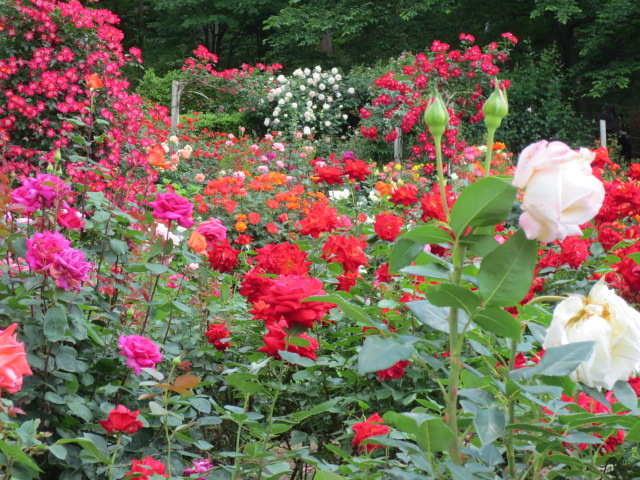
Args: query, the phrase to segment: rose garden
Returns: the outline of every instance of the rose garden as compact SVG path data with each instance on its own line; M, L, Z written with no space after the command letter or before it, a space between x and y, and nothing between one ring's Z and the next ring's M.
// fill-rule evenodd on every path
M510 83L502 71L519 39L507 32L484 47L470 34L460 34L458 46L430 39L426 51L399 56L362 87L337 68L308 67L289 72L280 63L218 69L218 57L200 45L182 65L180 81L251 113L259 122L225 131L207 127L211 115L186 110L179 125L171 125L169 109L133 92L123 71L141 64L140 49L124 50L116 16L108 11L55 0L8 1L0 7L0 474L7 479L356 479L640 479L640 313L635 309L640 300L640 163L623 162L616 147L607 149L596 141L576 147L543 137L515 152L502 142L501 130L509 117Z

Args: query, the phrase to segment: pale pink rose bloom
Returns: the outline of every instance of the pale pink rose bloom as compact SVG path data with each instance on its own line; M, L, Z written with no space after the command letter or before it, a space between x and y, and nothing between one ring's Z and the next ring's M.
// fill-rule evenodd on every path
M590 164L596 154L584 148L577 152L561 142L540 141L525 148L520 155L513 183L515 187L525 190L522 207L523 213L520 217L520 224L528 239L536 239L542 242L550 242L557 239L562 240L569 235L581 235L580 225L590 221L600 210L604 197L604 188L601 181L593 175Z

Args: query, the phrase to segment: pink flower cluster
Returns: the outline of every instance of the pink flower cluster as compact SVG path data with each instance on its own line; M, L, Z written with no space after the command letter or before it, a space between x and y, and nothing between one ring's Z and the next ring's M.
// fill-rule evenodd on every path
M57 202L62 201L72 192L70 186L61 179L53 175L40 173L33 177L24 180L22 186L12 191L11 196L13 201L26 207L25 212L30 213L45 208L51 208L55 206Z
M58 232L49 232L37 232L31 239L26 239L27 247L26 260L32 270L40 272L53 278L57 286L66 290L80 290L82 283L87 280L89 271L93 264L85 261L84 252L70 247L71 243Z

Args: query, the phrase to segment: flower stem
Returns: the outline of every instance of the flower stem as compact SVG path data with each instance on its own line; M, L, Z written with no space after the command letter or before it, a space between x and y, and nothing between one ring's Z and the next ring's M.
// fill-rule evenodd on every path
M117 439L111 459L108 472L108 478L109 480L113 480L113 471L115 464L117 453L118 453L121 442L122 437L122 433L118 433L117 438Z
M494 138L496 129L488 129L488 138L487 147L485 155L485 159L484 176L488 177L490 173L492 159L493 157L493 152Z
M445 217L448 223L450 218L446 195L446 181L444 177L442 156L441 145L441 136L439 137L434 137L436 157L437 168L438 182L440 189L442 206Z
M513 443L513 429L509 429L505 440L509 475L510 480L517 480L517 471L515 463L515 453ZM512 395L508 397L507 402L508 424L513 425L515 418L515 400ZM508 370L510 372L514 369L516 358L518 341L512 338L511 343L511 349Z

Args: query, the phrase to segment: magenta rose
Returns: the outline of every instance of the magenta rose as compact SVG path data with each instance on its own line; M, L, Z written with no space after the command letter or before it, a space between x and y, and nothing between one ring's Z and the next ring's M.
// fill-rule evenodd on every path
M11 196L13 201L25 206L28 213L33 212L44 207L49 208L55 206L57 200L64 200L71 191L71 187L61 179L49 174L37 174L35 178L28 178L23 181L23 186L16 189L11 192Z
M81 214L75 209L67 205L63 206L65 207L59 209L57 216L57 221L60 226L70 229L78 229L82 228L86 223L81 220Z
M185 228L191 228L195 223L192 219L193 209L193 204L185 198L173 193L168 193L164 194L158 194L155 201L148 203L154 210L151 214L157 219L161 219L176 220L179 225Z
M57 286L68 291L72 289L76 290L80 290L82 282L86 281L88 277L88 273L93 264L85 261L85 257L82 251L68 247L56 254L53 261L49 266L48 271L50 275L54 280Z
M325 314L336 305L323 302L301 302L308 297L318 295L325 295L322 282L315 278L295 275L280 275L277 280L271 286L265 295L260 296L260 300L270 305L271 312L277 319L281 316L286 320L289 326L300 325L309 328L313 327L314 322L320 322Z
M66 249L71 245L70 241L62 236L59 232L50 232L46 231L41 233L39 232L34 235L32 239L26 239L27 248L26 259L31 269L37 271L47 269L54 261L57 254Z
M158 346L152 341L142 336L136 335L131 335L127 336L121 335L119 338L118 349L122 350L119 354L127 357L126 364L133 370L136 375L140 375L142 368L150 368L155 369L155 365L162 361L162 355Z
M197 227L195 231L205 237L207 244L207 248L210 249L213 247L216 242L221 242L226 239L227 230L220 220L215 218L210 218L209 220L204 222Z

